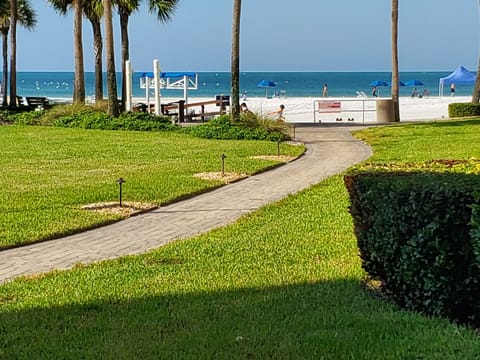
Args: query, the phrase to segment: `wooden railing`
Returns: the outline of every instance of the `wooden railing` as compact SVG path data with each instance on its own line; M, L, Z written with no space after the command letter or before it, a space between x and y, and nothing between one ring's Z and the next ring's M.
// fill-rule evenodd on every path
M198 119L204 122L209 117L225 114L228 102L223 99L217 99L193 103L187 103L186 105L184 100L179 100L179 101L161 105L161 114L168 116L177 116L179 123ZM147 105L143 104L139 104L133 108L138 111L147 111ZM206 106L213 105L218 107L218 111L207 111ZM149 111L153 112L155 106L151 103Z

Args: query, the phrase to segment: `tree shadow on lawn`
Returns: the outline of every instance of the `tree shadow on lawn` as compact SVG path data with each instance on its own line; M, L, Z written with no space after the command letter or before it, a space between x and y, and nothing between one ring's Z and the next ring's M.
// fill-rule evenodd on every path
M81 304L14 310L7 309L21 294L0 293L0 358L30 358L135 359L232 359L237 358L274 359L386 359L412 358L419 359L446 358L453 354L463 359L471 356L473 335L448 323L404 312L373 298L359 287L358 280L341 280L263 288L247 288L216 292L201 292L153 296L142 296L128 300L114 298ZM89 293L81 296L88 299Z

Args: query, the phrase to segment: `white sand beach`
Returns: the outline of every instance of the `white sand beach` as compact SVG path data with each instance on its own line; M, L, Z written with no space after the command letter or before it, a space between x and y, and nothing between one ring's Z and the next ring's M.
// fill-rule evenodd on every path
M349 98L294 97L278 98L251 97L245 100L249 110L264 115L278 109L281 104L285 105L284 115L286 122L291 123L338 122L337 119L342 119L342 122L359 123L378 123L376 108L378 102L389 98L359 98L355 97ZM421 98L400 97L400 115L401 121L420 121L442 119L448 119L448 104L458 102L471 102L471 97L430 96ZM341 112L324 112L320 110L318 101L340 102ZM187 99L189 104L212 100L212 98L191 98ZM161 104L178 101L179 99L161 97ZM219 110L213 105L206 105L205 112ZM143 98L135 98L133 103L144 102ZM193 107L195 111L199 112L201 107Z

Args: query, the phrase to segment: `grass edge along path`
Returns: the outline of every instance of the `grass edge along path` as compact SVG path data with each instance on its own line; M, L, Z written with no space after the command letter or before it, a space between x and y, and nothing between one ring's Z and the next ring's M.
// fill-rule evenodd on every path
M304 147L282 143L280 149L275 142L253 141L210 140L194 138L185 134L171 133L69 129L46 127L2 126L0 130L0 140L2 144L2 155L0 165L0 248L10 248L66 235L107 224L122 218L119 214L93 212L80 209L85 205L118 201L119 197L118 179L123 178L126 182L123 186L123 202L139 202L155 205L163 205L213 189L224 184L219 180L206 180L193 176L198 173L217 172L222 169L221 154L227 155L224 167L225 172L250 175L278 166L281 162L266 158L259 159L254 156L276 155L279 149L283 155L298 156L303 153Z
M0 328L2 357L113 358L130 358L233 359L237 358L322 359L476 359L480 353L480 342L474 332L441 319L428 318L399 310L370 296L360 288L362 276L350 217L347 210L348 200L341 176L334 176L308 189L246 216L235 224L182 242L173 243L147 254L98 263L64 272L45 274L37 278L20 279L0 287Z

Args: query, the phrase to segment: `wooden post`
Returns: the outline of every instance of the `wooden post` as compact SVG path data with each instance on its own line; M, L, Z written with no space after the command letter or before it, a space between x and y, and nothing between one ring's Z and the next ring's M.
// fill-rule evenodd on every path
M185 120L185 101L183 100L179 100L178 105L178 115L179 123L184 122Z

